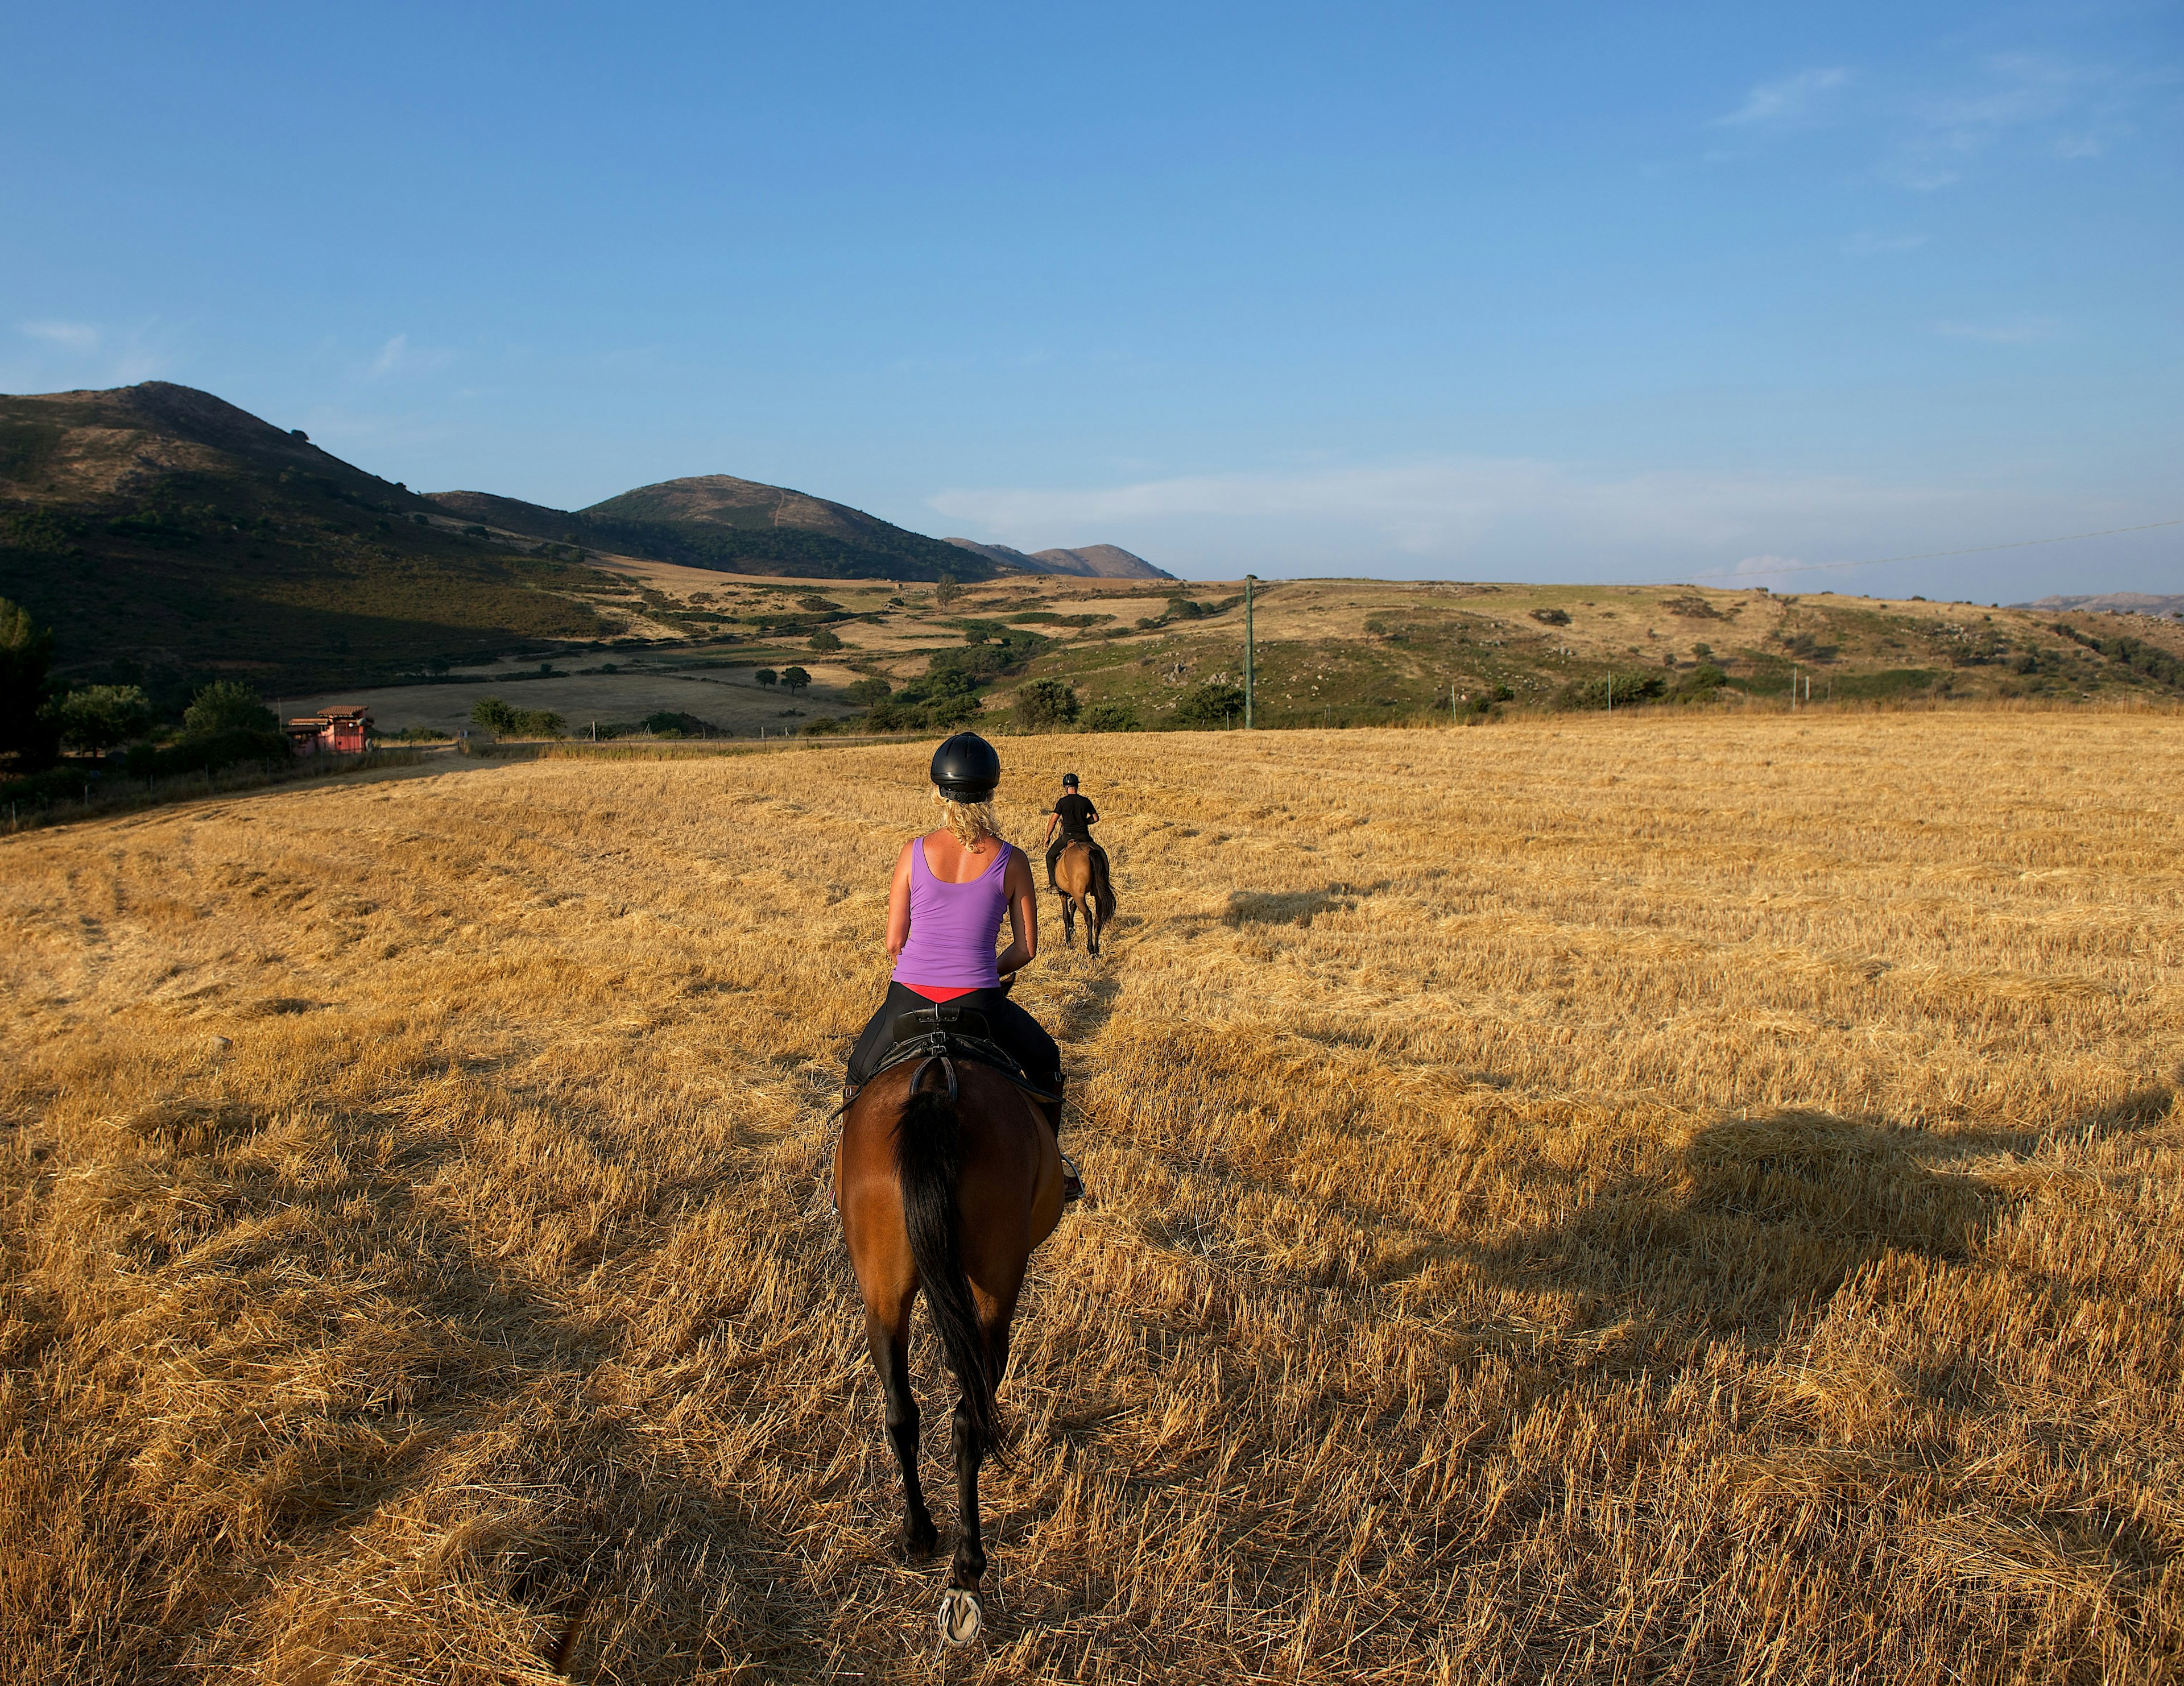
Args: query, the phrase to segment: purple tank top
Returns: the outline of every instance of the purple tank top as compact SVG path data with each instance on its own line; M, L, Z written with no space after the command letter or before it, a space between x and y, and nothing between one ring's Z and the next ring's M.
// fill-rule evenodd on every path
M1006 872L1012 846L1002 842L991 865L976 880L956 885L934 878L928 866L922 837L913 843L910 935L898 958L893 977L905 985L969 989L998 988L996 940L1006 905Z

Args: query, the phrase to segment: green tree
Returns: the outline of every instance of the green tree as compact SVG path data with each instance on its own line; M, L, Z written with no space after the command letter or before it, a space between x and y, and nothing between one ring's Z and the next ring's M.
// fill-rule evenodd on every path
M0 598L0 754L14 756L19 766L27 768L49 765L58 747L58 729L45 713L50 696L51 632L36 626L27 611L5 598Z
M1220 727L1242 715L1245 697L1241 686L1210 682L1192 687L1179 701L1173 716L1178 726L1195 727Z
M779 676L775 671L769 668L762 668L756 671L754 676L757 683L762 687L771 687L776 684Z
M854 682L844 689L843 695L845 700L857 707L868 707L881 702L890 695L892 687L885 679L875 676L867 676Z
M1134 731L1139 728L1134 709L1127 703L1117 701L1105 701L1095 704L1084 711L1080 722L1084 731L1095 732L1112 732Z
M830 652L838 651L844 648L844 642L838 634L829 629L822 627L813 633L808 641L809 648L816 652Z
M798 665L793 665L783 671L780 676L780 683L793 692L800 692L811 683L811 676L805 670Z
M1018 724L1028 731L1049 730L1074 722L1079 715L1081 704L1076 691L1066 682L1054 677L1029 680L1017 691L1012 709Z
M941 572L935 585L934 599L937 605L944 609L956 600L961 596L961 587L955 576L950 573Z
M272 710L265 707L256 689L242 681L218 681L200 689L183 715L184 734L192 737L207 737L229 731L270 732L278 729L279 722Z
M499 735L512 734L516 729L520 711L501 698L488 696L480 699L474 704L470 715L471 721L476 726Z
M99 685L73 689L52 707L52 715L64 740L79 749L97 754L146 735L153 723L153 712L144 691L136 685Z

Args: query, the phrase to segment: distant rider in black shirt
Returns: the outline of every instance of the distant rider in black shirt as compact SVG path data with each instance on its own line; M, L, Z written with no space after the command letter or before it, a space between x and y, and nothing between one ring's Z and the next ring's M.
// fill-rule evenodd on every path
M1046 867L1050 889L1056 889L1055 869L1061 851L1072 841L1088 843L1104 865L1107 860L1104 849L1092 838L1089 827L1100 818L1094 804L1078 793L1078 777L1072 771L1063 776L1064 793L1056 803L1050 815L1047 832Z

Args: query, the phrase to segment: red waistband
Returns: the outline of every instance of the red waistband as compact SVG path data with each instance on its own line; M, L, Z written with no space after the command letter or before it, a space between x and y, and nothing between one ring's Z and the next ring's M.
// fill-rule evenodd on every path
M937 1004L944 1003L976 992L976 987L955 987L907 983L904 985L920 996Z

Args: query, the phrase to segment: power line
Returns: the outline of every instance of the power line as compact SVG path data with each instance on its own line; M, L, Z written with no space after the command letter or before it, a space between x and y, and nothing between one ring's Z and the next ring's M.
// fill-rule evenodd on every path
M2184 517L2131 526L1984 546L1867 559L1815 564L1797 564L1777 568L1724 570L1684 576L1666 584L1710 579L1758 578L1773 575L1840 570L1987 553L2184 526Z

